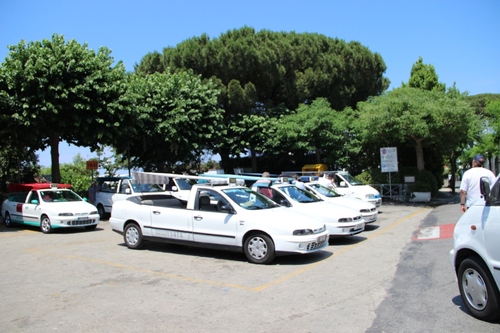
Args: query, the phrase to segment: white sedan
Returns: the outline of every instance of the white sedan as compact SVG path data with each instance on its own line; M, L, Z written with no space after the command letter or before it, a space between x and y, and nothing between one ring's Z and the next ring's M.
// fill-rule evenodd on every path
M349 236L357 234L365 230L365 222L358 210L353 209L330 202L325 201L308 191L287 183L278 183L273 185L271 182L262 180L254 183L251 187L258 192L267 196L277 203L286 207L291 211L299 213L304 213L324 221L331 237L338 236Z
M5 224L9 228L13 223L39 227L43 233L49 233L56 228L64 228L83 227L88 230L94 230L100 222L99 217L96 207L87 202L71 190L57 185L45 184L23 184L17 187L21 190L12 195L2 203L1 213Z
M331 202L354 209L358 210L363 218L367 224L375 222L378 218L378 212L376 207L372 203L359 199L351 197L352 198L346 197L338 193L333 189L328 188L321 184L317 181L313 181L315 182L305 183L305 188L323 200Z
M276 255L291 254L305 254L318 251L328 246L328 232L323 222L306 215L293 213L248 188L240 186L226 186L194 185L187 202L182 201L168 194L146 195L137 194L113 203L110 225L113 231L123 235L126 246L133 249L143 247L144 240L243 252L251 263L266 264L272 261Z

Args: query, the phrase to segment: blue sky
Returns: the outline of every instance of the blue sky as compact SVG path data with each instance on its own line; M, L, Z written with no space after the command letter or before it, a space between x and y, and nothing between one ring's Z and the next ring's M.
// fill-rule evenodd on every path
M228 31L246 26L261 30L319 33L329 37L352 41L357 41L382 56L387 66L386 77L392 82L389 91L408 81L412 65L422 56L424 63L433 65L439 78L448 88L455 83L460 91L466 91L473 95L483 93L500 93L500 0L425 0L415 1L393 0L311 0L307 1L289 0L246 1L228 0L197 1L106 0L0 0L0 62L8 55L7 45L16 45L23 39L28 42L51 38L54 33L63 34L66 40L73 39L95 50L102 46L109 48L115 61L123 61L129 72L148 52L159 51L168 46L175 46L182 41L205 33L213 39ZM70 163L78 152L85 158L95 157L88 149L72 147L63 142L60 146L60 163ZM50 153L48 149L39 154L41 166L50 166Z

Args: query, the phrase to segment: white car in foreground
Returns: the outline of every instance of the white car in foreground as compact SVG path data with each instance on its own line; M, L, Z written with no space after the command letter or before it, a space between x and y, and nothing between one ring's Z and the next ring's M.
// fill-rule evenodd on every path
M114 202L110 219L110 224L113 231L123 234L125 244L132 249L143 247L144 240L174 243L185 245L215 248L243 252L251 263L268 264L279 254L304 254L318 251L328 246L328 232L323 222L307 215L291 212L259 194L245 187L232 185L214 186L207 184L194 184L186 203L168 194L145 195L139 194L130 196L125 200Z
M454 271L457 277L458 287L463 301L472 316L485 321L500 321L500 182L498 177L490 192L490 185L487 178L483 177L480 184L484 200L479 199L464 213L455 226L454 235L454 245L450 253L450 257Z
M308 191L287 183L279 183L273 184L269 181L261 181L254 182L252 188L293 212L307 214L324 222L330 234L330 237L341 236L351 236L362 232L365 228L365 222L358 210L353 209L330 202L325 201Z
M333 189L328 188L322 185L317 181L313 181L304 184L307 190L308 190L323 200L354 209L359 211L366 224L375 222L378 218L378 213L377 209L374 204L357 198L352 198L346 197L340 194Z
M5 225L9 228L13 223L40 227L40 230L44 233L50 233L56 228L66 228L83 227L88 230L94 230L100 222L97 208L83 199L74 192L69 189L69 185L63 184L35 183L37 184L11 184L10 189L15 192L10 195L2 204L2 208L1 212Z

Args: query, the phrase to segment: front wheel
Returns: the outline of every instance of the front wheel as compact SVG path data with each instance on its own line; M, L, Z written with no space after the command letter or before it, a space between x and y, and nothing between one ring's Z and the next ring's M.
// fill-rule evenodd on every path
M47 215L43 215L41 219L40 228L43 233L47 234L52 232L52 229L50 220Z
M500 293L497 289L491 275L486 266L480 258L474 256L466 259L461 263L458 272L458 278L459 288L462 299L470 313L476 318L487 321L495 321L500 320Z
M98 209L98 213L100 217L101 220L103 220L107 219L107 213L106 213L104 208L102 204L98 204L97 209Z
M248 260L253 263L260 264L266 264L271 262L275 257L275 249L274 244L272 240L269 236L262 234L255 234L250 236L245 240L244 247L244 252Z
M137 224L133 223L126 225L124 232L124 241L128 248L133 249L138 249L142 247L143 245L143 239L142 232L140 228Z

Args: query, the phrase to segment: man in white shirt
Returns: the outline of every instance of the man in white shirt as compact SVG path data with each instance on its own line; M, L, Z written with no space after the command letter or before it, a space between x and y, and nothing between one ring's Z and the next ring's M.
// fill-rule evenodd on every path
M492 171L483 167L485 159L482 155L478 154L474 158L472 162L472 168L466 171L463 175L460 188L461 209L463 213L478 199L482 198L480 191L480 181L481 177L488 177L491 186L493 184L496 178Z
M318 179L318 183L326 187L331 188L335 188L334 179L334 175L333 173L329 173L326 177L322 176L321 175Z

